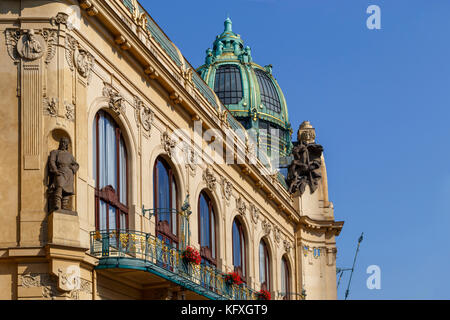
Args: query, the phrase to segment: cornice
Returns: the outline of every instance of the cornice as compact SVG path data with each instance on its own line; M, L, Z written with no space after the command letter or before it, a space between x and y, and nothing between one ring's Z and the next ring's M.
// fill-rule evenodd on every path
M310 217L306 216L301 216L299 221L299 225L304 227L305 229L310 230L322 232L326 232L333 233L337 237L340 233L343 227L344 223L344 221L325 220L319 220L311 219Z

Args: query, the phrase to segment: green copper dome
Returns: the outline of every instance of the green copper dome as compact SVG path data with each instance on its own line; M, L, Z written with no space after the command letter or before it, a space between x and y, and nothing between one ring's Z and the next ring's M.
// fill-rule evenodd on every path
M288 116L288 112L285 99L281 89L272 74L272 64L263 67L253 62L250 47L244 47L244 43L239 34L232 32L232 21L228 17L224 23L224 32L217 36L211 49L206 50L205 64L198 68L197 72L203 79L215 92L221 101L238 121L248 130L254 129L259 146L262 150L266 149L269 156L275 151L281 156L289 155L292 148L291 137L292 131Z

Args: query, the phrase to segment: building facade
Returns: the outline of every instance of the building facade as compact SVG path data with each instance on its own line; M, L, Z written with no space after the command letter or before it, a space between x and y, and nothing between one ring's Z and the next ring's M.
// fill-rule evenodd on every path
M315 130L307 121L298 130L298 142L292 142L286 100L272 75L271 66L262 67L253 62L250 50L232 30L230 19L225 20L225 29L208 51L204 66L194 69L144 9L135 0L69 0L53 1L5 0L0 3L0 22L1 108L0 169L3 182L0 188L0 299L259 299L264 289L275 299L336 299L336 238L344 224L334 220L333 206L328 197L327 176L321 146L314 144ZM198 252L200 265L185 259L190 249ZM289 172L277 170L277 158L289 164ZM230 283L230 273L238 275L242 283Z

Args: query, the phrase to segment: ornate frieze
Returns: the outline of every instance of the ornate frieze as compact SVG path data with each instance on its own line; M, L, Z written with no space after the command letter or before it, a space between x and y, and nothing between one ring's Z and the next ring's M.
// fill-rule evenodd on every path
M110 85L106 83L104 83L103 94L104 97L108 98L108 107L118 114L126 113L125 112L125 101L122 95L115 89Z
M138 127L142 124L143 129L149 132L150 132L154 119L154 113L150 108L149 106L145 105L143 101L136 96L134 98L135 108L135 112L136 120Z

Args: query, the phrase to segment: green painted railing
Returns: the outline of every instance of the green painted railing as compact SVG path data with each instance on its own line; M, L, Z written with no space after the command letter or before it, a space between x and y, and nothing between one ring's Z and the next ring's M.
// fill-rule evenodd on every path
M182 251L147 233L128 230L111 230L107 231L94 231L90 233L90 254L100 259L97 269L124 268L140 270L150 272L213 300L258 300L259 294L244 284L239 285L229 284L225 281L226 274L213 266L202 263L198 265L187 263L182 259Z

